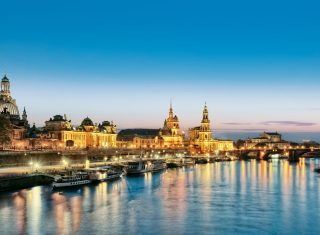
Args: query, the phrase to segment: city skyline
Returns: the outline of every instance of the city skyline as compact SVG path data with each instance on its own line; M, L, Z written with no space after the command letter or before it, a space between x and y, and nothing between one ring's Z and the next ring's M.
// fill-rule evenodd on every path
M320 38L319 19L315 6L289 1L278 2L272 1L265 4L248 1L241 3L213 3L205 1L195 4L189 2L179 3L151 3L143 0L140 4L103 3L87 4L83 2L56 2L42 11L38 10L42 3L35 1L17 4L13 1L1 3L2 9L7 9L0 15L0 23L3 34L0 38L0 74L7 74L12 83L12 95L18 102L21 111L26 105L30 121L42 126L46 120L56 114L65 114L76 124L80 124L81 120L88 116L95 122L100 122L106 119L113 120L121 128L136 128L140 127L157 128L161 126L167 114L170 98L172 96L175 113L180 117L182 129L186 129L199 124L204 101L208 103L213 129L243 131L252 130L305 131L320 132L320 108L316 102L320 97L317 89L320 85L319 76L320 48L318 42Z
M241 131L245 132L276 131L291 131L295 132L304 131L308 131L308 127L311 128L310 132L316 132L319 130L311 130L315 127L318 127L318 123L305 122L288 120L275 121L270 119L269 121L247 123L235 122L231 122L217 123L214 121L212 121L213 129L220 131ZM45 121L49 120L53 116L58 114L61 115L67 115L68 119L70 119L75 126L79 125L85 117L90 117L94 123L100 123L106 120L111 120L122 129L129 128L159 128L162 126L162 122L156 123L155 121L151 122L146 122L146 119L143 125L139 126L140 119L136 119L136 122L127 124L125 122L120 126L115 119L111 119L107 116L98 116L99 120L91 118L96 116L88 114L81 117L72 113L64 112L58 112L49 116L43 120L43 124L35 122L39 126L43 126ZM165 111L163 114L160 114L154 110L152 114L155 114L155 116L163 116L165 118L169 110L170 104L172 104L172 98L170 98ZM186 131L193 126L188 126L183 122L183 118L182 116L181 127ZM173 109L175 114L181 119L180 115L175 111L182 109L177 109L173 103ZM199 124L201 118L199 118L198 122L193 120L191 123L195 126ZM284 129L284 127L295 127L298 129L288 130ZM210 104L209 107L209 117L214 116L210 111ZM228 128L219 128L219 123L222 127L224 124ZM250 126L254 126L257 125L261 128L250 128ZM195 115L192 116L196 117L198 113L190 111ZM28 112L28 116L33 117L32 113ZM163 110L163 104L162 104L159 110ZM206 101L202 104L202 107L208 102ZM19 109L22 110L21 104ZM153 109L158 107L152 106ZM32 124L34 121L30 119ZM249 128L243 127L245 126L249 126ZM14 93L12 98L15 98ZM79 118L74 119L75 116ZM12 84L11 87L15 87ZM124 114L125 110L122 110ZM75 112L78 110L74 110ZM202 115L198 115L199 117ZM28 111L30 110L27 108Z

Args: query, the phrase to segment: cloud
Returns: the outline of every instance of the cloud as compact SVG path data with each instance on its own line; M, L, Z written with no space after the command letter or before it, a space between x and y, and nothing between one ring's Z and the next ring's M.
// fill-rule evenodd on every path
M246 123L234 122L226 122L228 123L223 123L221 124L230 125L237 126L246 125L250 125L250 123Z
M304 127L307 126L313 126L317 125L317 123L307 122L290 121L264 121L266 122L262 122L259 124L268 125L277 125L294 126Z

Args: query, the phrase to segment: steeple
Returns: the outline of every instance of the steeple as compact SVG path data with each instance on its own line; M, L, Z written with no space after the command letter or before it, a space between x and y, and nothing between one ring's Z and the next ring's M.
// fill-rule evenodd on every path
M210 123L210 121L208 115L208 110L206 102L205 103L205 104L203 112L203 116L202 123Z
M173 111L172 104L172 100L170 97L170 105L169 114L169 118L173 118Z
M25 107L24 108L22 116L22 120L27 121L27 115Z

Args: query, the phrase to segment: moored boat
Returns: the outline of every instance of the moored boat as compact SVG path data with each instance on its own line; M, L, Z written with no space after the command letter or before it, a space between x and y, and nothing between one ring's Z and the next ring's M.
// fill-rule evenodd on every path
M109 181L121 178L123 174L123 171L120 169L108 167L99 167L91 169L90 170L91 174L97 175L96 176L95 180L92 181L97 182Z
M140 161L129 162L127 167L126 172L128 175L133 174L142 174L148 172L153 172L160 171L166 168L166 163L165 163L161 160L156 160L152 161L146 160L138 160Z
M207 164L208 162L209 161L205 158L197 158L195 161L196 164Z
M71 175L61 176L57 176L52 184L53 189L59 188L72 187L84 185L89 184L92 182L92 179L90 179L89 174L88 174L84 172L78 172Z

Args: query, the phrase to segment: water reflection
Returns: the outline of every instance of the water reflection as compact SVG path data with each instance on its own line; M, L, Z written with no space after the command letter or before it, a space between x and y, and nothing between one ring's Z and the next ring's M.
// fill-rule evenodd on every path
M317 234L320 217L320 176L313 171L319 164L319 159L303 160L298 163L292 164L284 160L223 162L176 169L169 169L164 172L143 175L135 177L125 177L121 180L57 192L52 192L49 187L37 187L12 193L0 193L0 209L1 234L130 234L194 234L198 233L207 234L294 234L301 233Z
M26 196L25 194L26 190L23 190L19 192L14 194L13 197L14 208L16 212L16 224L18 232L18 234L24 234L25 232L27 219L25 207L26 207Z

